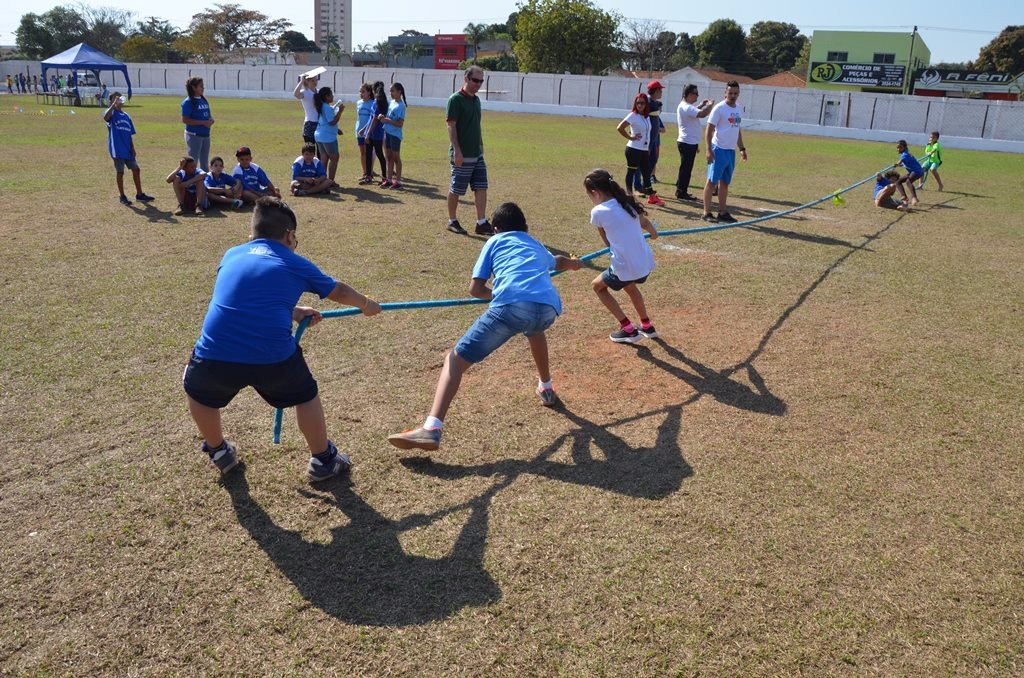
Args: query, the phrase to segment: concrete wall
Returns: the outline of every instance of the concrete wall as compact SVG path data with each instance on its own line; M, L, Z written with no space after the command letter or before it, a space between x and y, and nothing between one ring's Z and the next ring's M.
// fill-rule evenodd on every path
M931 130L939 130L947 147L1024 152L1024 102L966 100L855 92L843 92L742 85L740 99L744 112L744 128L882 141L905 137L914 146L923 144ZM638 91L645 91L645 81L616 77L489 72L482 95L486 109L614 119L624 115ZM196 75L204 78L208 95L247 98L289 98L303 66L262 66L174 64L127 64L136 94L165 94L185 96L184 80ZM460 71L367 67L331 68L320 79L344 100L354 101L360 84L365 81L402 82L409 100L417 105L440 106L464 81ZM665 123L675 123L675 108L688 81L676 81L664 78ZM0 78L16 71L40 73L38 62L0 61ZM697 83L703 97L723 98L724 84L705 81ZM100 75L109 86L125 87L119 76L106 71Z

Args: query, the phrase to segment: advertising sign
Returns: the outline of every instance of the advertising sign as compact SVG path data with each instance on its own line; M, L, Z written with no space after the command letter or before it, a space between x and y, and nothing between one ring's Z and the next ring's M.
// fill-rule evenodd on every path
M899 89L903 87L905 67L891 64L860 64L836 62L815 62L811 64L810 76L811 82L840 85L845 85Z
M996 73L928 68L919 70L914 73L913 84L915 90L935 90L953 93L957 92L984 93L1008 93L1016 91L1015 83L1019 81L1020 77L1007 73Z

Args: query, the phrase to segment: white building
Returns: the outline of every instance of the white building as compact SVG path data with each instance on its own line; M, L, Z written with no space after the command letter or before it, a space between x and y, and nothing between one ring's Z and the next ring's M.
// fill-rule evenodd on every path
M352 50L352 0L314 0L314 40L325 52L328 48L328 36L333 36L339 49L344 53L351 54Z

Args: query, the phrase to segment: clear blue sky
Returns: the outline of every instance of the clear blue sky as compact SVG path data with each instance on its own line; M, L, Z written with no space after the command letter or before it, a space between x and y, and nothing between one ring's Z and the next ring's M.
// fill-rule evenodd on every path
M684 3L673 0L643 3L623 0L593 0L597 6L634 19L655 19L663 22L668 30L696 35L718 18L733 18L746 29L760 20L777 20L795 24L809 37L814 29L909 31L916 24L935 61L964 61L976 59L979 50L1008 25L1024 23L1020 0L920 0L913 2L866 3L847 0L814 3L807 0L741 0L725 3ZM353 0L353 46L375 43L406 28L428 32L460 32L467 22L502 23L517 5L514 0L477 1L449 0L426 5L420 0L390 0L386 3ZM181 28L187 25L192 15L214 4L211 0L178 0L167 5L156 5L149 0L116 0L112 2L81 0L84 5L111 6L132 11L140 18L151 15L166 19ZM293 28L312 37L313 0L283 3L272 0L235 0L238 4L264 12L274 18L283 17L293 22ZM79 0L61 3L50 0L21 0L10 5L0 18L0 44L13 44L22 13L42 13L60 4L75 6Z

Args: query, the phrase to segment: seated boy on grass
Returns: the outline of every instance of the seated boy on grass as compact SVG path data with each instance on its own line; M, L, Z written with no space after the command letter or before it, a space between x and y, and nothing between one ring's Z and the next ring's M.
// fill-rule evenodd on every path
M296 196L305 196L320 193L329 192L333 184L332 180L328 177L326 168L316 155L316 144L307 142L303 145L301 155L292 163L292 172L291 193Z
M874 191L874 202L876 207L888 209L895 209L903 211L910 211L904 200L896 200L893 196L897 189L900 176L898 171L891 170L883 174L876 174L876 183Z
M263 169L258 165L252 162L252 153L250 147L245 146L238 148L235 155L238 162L231 174L242 181L242 192L240 198L246 203L254 203L262 196L273 196L281 199L281 193L271 181Z
M480 362L515 335L522 334L527 338L540 380L536 390L542 405L550 407L560 403L553 389L545 331L551 326L562 309L560 297L551 280L550 270L579 270L583 264L579 259L553 255L539 242L530 236L523 211L514 203L504 203L496 209L491 219L495 234L483 247L473 270L470 295L491 302L487 310L475 322L446 357L429 414L422 426L389 436L388 442L401 449L438 450L444 418L459 388L462 376L472 364ZM486 282L493 277L493 291Z
M214 156L210 162L210 170L205 176L204 181L207 197L210 203L230 205L236 208L242 207L243 203L240 198L242 190L241 180L234 176L225 172L223 159L219 156Z
M220 409L226 407L241 389L251 385L267 403L276 408L296 407L296 420L312 453L306 475L314 482L334 477L350 468L350 457L340 453L328 438L318 387L292 335L292 324L310 316L313 325L323 317L316 309L296 305L302 293L310 292L339 303L359 307L367 317L381 312L378 303L320 271L316 265L294 252L298 244L295 213L278 198L265 197L258 199L253 214L250 241L227 250L220 263L210 304L201 333L182 378L189 409L203 439L202 449L223 475L238 464L236 444L223 438Z
M183 156L179 163L179 167L167 176L166 181L172 185L179 208L173 214L180 216L193 210L196 215L202 215L208 204L204 180L206 174L198 169L195 159L190 156Z

